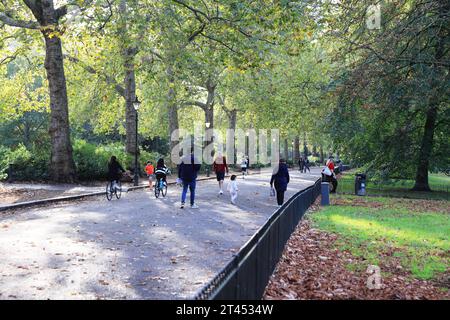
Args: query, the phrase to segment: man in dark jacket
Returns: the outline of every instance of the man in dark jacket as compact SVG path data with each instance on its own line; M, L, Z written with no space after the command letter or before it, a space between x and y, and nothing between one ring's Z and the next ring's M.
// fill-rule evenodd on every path
M287 186L289 182L290 178L287 165L284 159L280 159L279 163L278 168L275 168L275 171L271 178L270 184L272 188L274 184L277 195L277 199L278 207L282 205L284 201L284 194L287 189Z
M192 209L196 209L199 207L195 203L195 191L197 175L201 167L200 163L194 157L193 153L189 154L181 159L181 163L178 167L178 178L180 178L182 182L183 189L181 197L181 209L184 209L185 203L188 187L190 192L190 204Z

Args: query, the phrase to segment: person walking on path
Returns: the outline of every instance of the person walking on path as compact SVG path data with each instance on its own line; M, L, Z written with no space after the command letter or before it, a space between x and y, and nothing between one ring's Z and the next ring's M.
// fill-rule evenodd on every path
M232 175L230 178L230 182L228 185L228 190L230 193L231 199L231 203L235 205L237 200L238 192L237 194L238 188L236 179L236 175Z
M287 186L289 182L290 178L287 165L284 159L280 159L278 167L275 167L275 171L272 175L270 182L271 188L274 186L276 191L277 197L277 201L278 207L282 205L284 201L284 194L287 189Z
M228 175L229 171L227 164L226 159L223 155L219 154L213 163L213 169L216 174L216 177L219 184L219 195L223 195L223 185L224 181L225 173Z
M298 161L299 169L299 170L302 174L304 165L303 159L301 156Z
M154 178L154 167L151 161L148 161L146 166L145 169L146 174L147 172L149 183L149 187L150 191L152 189L152 185Z
M310 172L309 161L307 157L305 157L304 164L304 172L305 174L307 169L310 174Z
M117 160L116 156L111 156L110 160L108 163L108 176L109 180L111 183L112 188L114 191L117 187L117 183L120 179L121 177L121 173L125 173L125 171L118 161Z
M241 169L243 177L244 180L245 178L246 173L247 175L247 168L248 162L246 157L244 155L241 161Z
M181 196L181 209L184 209L185 203L188 187L190 192L190 205L192 209L196 209L199 207L195 203L195 194L196 182L197 176L201 166L197 159L195 158L193 153L190 154L183 157L180 164L178 168L178 178L181 179L182 184L183 188Z

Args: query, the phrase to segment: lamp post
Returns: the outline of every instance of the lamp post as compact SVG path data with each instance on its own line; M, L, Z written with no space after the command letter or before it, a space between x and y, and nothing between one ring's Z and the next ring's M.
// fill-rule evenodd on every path
M211 138L208 132L208 130L210 127L211 123L209 122L205 122L206 130L207 131L206 134L205 148L209 145L211 141L210 140ZM210 175L210 169L209 165L206 165L206 176L209 177Z
M136 112L135 123L136 128L135 141L135 156L134 175L134 186L138 186L139 184L139 176L138 169L139 171L138 162L138 110L140 106L141 102L139 101L137 96L136 96L134 101L133 102L133 106Z

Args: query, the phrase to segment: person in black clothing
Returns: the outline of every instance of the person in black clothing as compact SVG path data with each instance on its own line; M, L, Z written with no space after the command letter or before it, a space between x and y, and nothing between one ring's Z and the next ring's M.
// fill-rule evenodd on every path
M125 171L118 161L116 157L112 155L108 164L108 178L111 183L112 188L116 188L117 182L119 181L121 177L121 173L125 173Z
M278 168L275 168L275 171L271 178L270 184L272 188L274 186L277 194L277 202L278 206L282 205L284 201L284 194L287 189L287 186L289 182L290 178L287 165L284 159L280 159L279 163Z
M299 169L300 172L303 172L303 168L304 164L303 159L301 156L298 161Z
M190 204L192 209L196 209L199 207L195 203L195 195L196 181L198 173L201 167L199 161L195 158L193 153L189 154L191 155L187 155L182 158L181 162L178 167L178 177L182 182L183 188L181 196L181 209L184 209L185 203L188 187L190 192Z
M304 172L305 174L307 169L310 174L309 161L307 157L305 157L304 162Z
M162 180L163 180L165 184L167 184L166 177L169 172L169 169L165 166L164 159L162 158L160 158L157 162L155 173L157 181L157 185L159 185L161 179Z

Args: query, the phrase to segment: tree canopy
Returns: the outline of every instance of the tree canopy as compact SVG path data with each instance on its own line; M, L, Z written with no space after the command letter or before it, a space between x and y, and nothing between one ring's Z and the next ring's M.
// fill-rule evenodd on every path
M201 122L221 131L228 128L279 129L285 154L292 143L295 159L302 152L337 153L341 158L382 178L399 177L416 178L416 190L428 190L428 172L448 169L450 149L449 132L449 2L441 0L406 0L388 2L345 0L341 1L193 0L83 0L79 1L29 0L0 0L0 131L3 145L13 150L24 146L31 152L37 148L47 154L49 177L58 181L72 181L77 178L78 161L72 157L73 140L83 139L95 144L123 143L126 153L133 155L141 152L135 145L137 116L140 147L153 148L155 142L166 145L157 152L174 146L169 137L178 128L193 130L194 123ZM137 114L132 105L137 97L143 103Z

